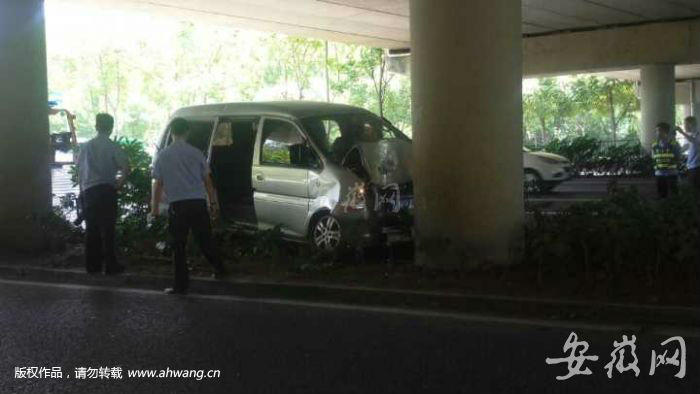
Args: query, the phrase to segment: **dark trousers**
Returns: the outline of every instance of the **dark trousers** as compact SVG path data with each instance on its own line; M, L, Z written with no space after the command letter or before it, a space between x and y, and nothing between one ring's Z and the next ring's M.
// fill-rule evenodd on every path
M668 197L669 193L675 196L678 192L678 175L669 175L667 176L656 176L658 197L663 199Z
M117 267L115 244L115 227L117 216L117 191L112 185L103 184L89 188L83 192L83 204L86 226L86 240L85 244L86 270L90 272L101 272L103 260L106 264L105 269L109 270Z
M696 167L698 168L689 169L688 172L688 180L692 187L698 192L700 192L700 167Z
M186 200L173 202L170 206L169 213L169 229L173 242L173 257L175 276L175 283L174 288L179 291L187 290L189 283L189 277L186 262L186 246L190 229L204 256L217 271L222 269L222 263L212 236L211 224L206 201L201 199L195 200Z

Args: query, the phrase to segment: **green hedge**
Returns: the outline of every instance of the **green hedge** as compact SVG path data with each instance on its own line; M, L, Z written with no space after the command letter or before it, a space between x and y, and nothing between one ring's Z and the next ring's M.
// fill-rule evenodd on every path
M535 148L532 150L542 150L564 156L571 161L576 172L580 175L633 176L653 176L653 165L650 157L643 150L640 143L635 140L634 142L626 141L616 145L605 146L597 139L585 136L573 138L556 139L544 146Z
M607 200L574 205L559 214L548 215L536 210L531 220L526 227L526 264L534 265L540 279L549 272L565 272L589 276L592 272L604 272L610 276L631 275L646 277L652 282L657 275L668 274L681 279L698 278L700 255L700 209L698 203L698 195L691 190L685 190L677 196L663 201L654 201L643 199L635 189L613 189Z
M151 166L152 158L146 151L144 143L134 139L120 137L115 140L124 151L128 159L131 171L123 188L118 192L119 215L116 227L118 243L122 248L135 252L152 252L156 242L167 239L166 218L160 217L149 226L147 217L150 211L151 185ZM77 186L78 180L77 169L74 165L71 169L72 182ZM64 203L64 207L73 208L75 203Z

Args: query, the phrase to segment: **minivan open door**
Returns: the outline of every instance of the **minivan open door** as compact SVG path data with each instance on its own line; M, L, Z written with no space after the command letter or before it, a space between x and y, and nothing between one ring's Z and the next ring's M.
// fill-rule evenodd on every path
M260 229L271 228L279 225L285 234L297 237L306 237L306 222L309 206L309 164L305 153L307 144L302 134L295 124L287 120L271 118L264 118L260 134L258 138L252 173L252 181L254 192L255 211Z
M211 143L209 155L211 174L216 187L219 202L223 219L232 223L255 227L257 222L254 210L252 178L252 171L254 148L259 125L259 117L222 117L218 121Z

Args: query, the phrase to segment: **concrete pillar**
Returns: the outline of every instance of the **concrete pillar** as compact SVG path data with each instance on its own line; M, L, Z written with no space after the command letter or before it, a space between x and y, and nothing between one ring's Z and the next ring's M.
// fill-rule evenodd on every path
M674 66L665 64L663 65L649 65L641 67L641 113L642 117L640 135L642 145L648 152L655 139L655 127L658 122L666 122L672 125L675 123L675 81Z
M690 83L690 111L691 115L696 117L700 117L700 80L691 80Z
M417 264L450 268L485 262L508 263L521 254L523 217L522 116L521 89L522 75L521 5L519 1L465 0L410 0L410 13L412 64L412 98L414 149L414 188L416 196Z
M692 116L692 106L689 104L684 104L679 106L682 108L683 114L683 118L690 116Z
M36 250L44 236L36 218L49 212L51 207L51 188L50 184L47 91L47 70L43 0L6 0L0 2L0 234L0 250L7 248Z

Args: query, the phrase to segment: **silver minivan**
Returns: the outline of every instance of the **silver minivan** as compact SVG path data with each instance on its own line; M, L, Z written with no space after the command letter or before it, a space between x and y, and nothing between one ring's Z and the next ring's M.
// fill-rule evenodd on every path
M189 143L201 150L207 157L218 194L222 217L230 226L243 230L262 230L279 227L286 238L308 241L319 250L333 252L343 245L367 246L389 240L410 240L413 218L413 191L411 173L411 140L387 121L366 110L352 106L315 102L281 102L216 104L188 107L177 110L172 116L186 119L190 123ZM168 125L157 144L156 155L172 141Z

